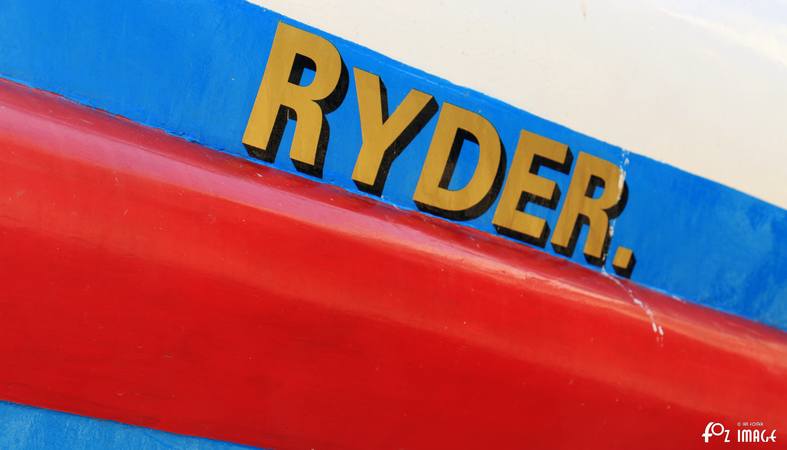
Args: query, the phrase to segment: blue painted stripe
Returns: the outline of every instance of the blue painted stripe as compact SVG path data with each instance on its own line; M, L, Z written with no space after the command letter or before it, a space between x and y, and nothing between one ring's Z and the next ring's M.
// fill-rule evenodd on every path
M251 449L251 447L201 438L180 435L108 421L4 402L0 402L0 449L27 450L79 449L86 450L141 450L170 450L175 448L185 450L234 450Z
M278 20L296 22L242 1L206 0L195 2L141 0L134 2L7 0L0 7L0 75L154 126L222 151L247 158L241 138L262 74ZM632 248L638 258L632 280L673 295L787 330L787 211L715 183L583 135L490 98L406 66L357 45L298 24L331 40L337 47L349 68L355 66L379 74L387 86L389 102L395 106L412 87L433 94L440 104L446 101L481 113L495 125L508 152L508 163L522 127L567 144L575 151L585 151L617 163L626 170L630 202L615 224L611 250L620 245ZM322 180L360 194L350 177L361 139L354 87L352 83L342 106L328 116L332 131ZM405 209L415 209L412 195L435 122L434 118L393 164L382 199ZM291 125L274 165L295 173L286 151L292 132ZM465 224L491 233L494 204L486 214ZM460 160L454 176L466 180L472 169L472 155ZM532 204L528 210L544 216L554 230L558 213ZM570 177L544 168L541 173L555 180L565 193ZM579 250L571 260L588 266ZM654 134L671 132L653 127Z

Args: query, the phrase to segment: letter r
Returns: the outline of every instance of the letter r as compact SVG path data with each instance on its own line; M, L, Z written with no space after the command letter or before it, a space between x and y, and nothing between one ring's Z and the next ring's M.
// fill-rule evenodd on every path
M329 135L328 124L325 119L325 114L337 108L343 99L347 89L347 70L336 48L324 38L280 22L277 28L266 67L242 140L250 155L269 162L273 162L288 119L295 118L296 126L289 156L298 170L320 176ZM314 70L314 79L307 85L300 84L303 71L308 68Z

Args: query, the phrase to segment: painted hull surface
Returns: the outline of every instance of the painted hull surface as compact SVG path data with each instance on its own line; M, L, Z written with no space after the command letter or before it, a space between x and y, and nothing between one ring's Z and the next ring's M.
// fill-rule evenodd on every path
M718 108L686 99L710 98L736 71L701 82L701 96L660 95L693 80L677 55L716 53L696 43L685 52L644 48L639 65L614 51L580 57L551 51L518 65L500 60L506 78L526 71L521 92L531 113L383 56L370 49L247 2L235 0L109 2L5 0L0 11L0 449L239 449L248 446L291 449L620 449L725 448L784 448L787 414L787 211L728 186L780 201L785 197L769 180L780 173L769 155L781 132L765 109L722 130L710 120L737 104L758 105L766 88L768 102L787 92L776 82L726 90L744 99ZM623 62L664 89L646 94L664 109L687 108L685 113L660 122L643 120L647 106L599 108L594 121L619 130L634 116L640 128L679 155L697 135L729 151L716 162L712 148L685 155L706 164L714 181L735 157L756 168L756 157L768 159L761 181L745 187L743 166L726 186L546 120L537 98L549 98L550 66L582 67L585 59L611 73ZM584 77L588 70L560 70L595 88L559 99L554 108L592 105L606 91ZM581 30L613 49L617 46L584 11ZM665 13L657 10L659 26L690 16ZM751 142L751 157L738 154L739 141ZM612 91L633 91L627 76ZM544 22L548 37L563 29ZM665 69L651 74L645 61ZM641 47L634 38L623 50Z
M0 338L0 397L10 401L190 435L276 448L624 448L636 441L638 448L667 448L677 440L702 444L696 437L708 420L731 421L741 417L768 416L776 428L785 429L787 339L780 331L672 298L495 237L395 208L195 145L168 135L4 81L0 85L0 209L0 259L4 261Z

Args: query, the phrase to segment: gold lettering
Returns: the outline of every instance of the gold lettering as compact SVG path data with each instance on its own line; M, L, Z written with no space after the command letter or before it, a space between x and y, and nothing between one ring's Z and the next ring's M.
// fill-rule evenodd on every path
M270 162L274 159L288 119L295 118L296 126L290 153L290 157L298 170L320 176L330 131L324 115L335 109L342 102L347 86L347 75L345 66L336 48L324 38L280 22L276 31L269 58L242 141L251 155ZM301 77L305 69L314 70L314 78L308 85L300 86Z
M505 169L505 158L502 144L494 127L488 120L478 114L444 102L413 198L416 204L420 209L455 220L468 220L479 216L485 212L498 193ZM465 140L470 140L477 143L479 148L479 158L471 179L463 188L455 190L448 189L460 151Z
M571 256L583 223L587 223L589 228L583 252L587 260L593 264L600 265L604 263L609 243L609 219L617 216L625 206L626 190L622 170L610 162L580 151L569 188L551 240L554 249L559 253ZM594 198L594 193L597 187L603 187L603 192L598 198Z
M524 212L527 202L533 202L552 209L556 207L560 194L560 190L555 182L537 175L540 165L547 165L559 170L566 172L570 166L570 153L567 146L547 138L522 130L506 181L492 223L500 233L543 247L549 235L549 226L543 218Z
M630 277L636 262L636 258L632 250L626 247L620 246L617 250L614 255L612 264L613 268L617 274L627 278Z
M381 194L392 162L420 131L436 111L437 105L431 95L412 89L389 117L388 112L388 104L385 86L377 75L355 68L354 73L362 135L362 145L354 169L352 177L359 189L377 195Z

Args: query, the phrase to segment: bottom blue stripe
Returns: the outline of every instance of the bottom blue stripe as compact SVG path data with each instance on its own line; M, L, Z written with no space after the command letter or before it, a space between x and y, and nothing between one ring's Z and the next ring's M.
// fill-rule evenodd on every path
M0 401L0 449L14 450L25 449L79 449L92 450L121 449L125 450L156 449L223 450L250 449L250 447L207 439L174 434L146 428L26 406Z

